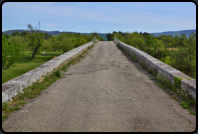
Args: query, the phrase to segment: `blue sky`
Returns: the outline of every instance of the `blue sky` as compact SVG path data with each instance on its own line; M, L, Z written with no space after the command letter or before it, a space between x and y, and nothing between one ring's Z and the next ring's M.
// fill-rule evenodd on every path
M145 32L152 33L156 32L175 31L196 29L196 5L192 2L7 2L2 5L2 31L10 30L15 29L20 29L27 30L27 24L31 24L34 28L39 27L38 23L40 20L40 30L51 31L79 32L84 33L96 32L101 33L112 33L113 31L132 32Z

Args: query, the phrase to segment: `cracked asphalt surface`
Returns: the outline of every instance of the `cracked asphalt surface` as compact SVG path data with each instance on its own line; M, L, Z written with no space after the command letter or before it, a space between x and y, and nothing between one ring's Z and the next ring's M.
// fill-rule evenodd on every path
M2 123L2 129L6 132L20 132L24 131L29 132L47 132L92 131L96 132L111 131L123 131L134 132L138 131L147 132L193 132L196 128L196 116L189 114L188 110L182 108L178 102L155 84L156 82L148 79L153 77L145 71L138 63L132 61L120 50L118 48L113 41L99 41L94 47L89 50L85 57L75 64L70 66L68 70L65 74L65 78L59 79L45 90L42 91L41 95L33 99L25 105L22 110L16 111L11 114L9 118Z

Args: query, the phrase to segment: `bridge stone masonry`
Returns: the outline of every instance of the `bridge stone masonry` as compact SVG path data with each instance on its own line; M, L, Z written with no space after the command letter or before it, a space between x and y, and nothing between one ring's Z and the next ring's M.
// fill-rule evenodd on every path
M2 103L5 102L11 101L12 99L12 97L14 97L20 93L23 93L23 90L34 83L38 81L42 81L44 78L44 77L49 75L56 71L57 69L66 64L71 60L76 58L77 57L85 51L86 51L88 47L92 45L98 41L95 37L92 41L85 44L74 49L59 56L52 59L38 67L26 73L11 80L2 84Z
M188 92L192 97L196 99L196 80L178 70L162 62L146 53L134 47L128 45L120 41L116 38L114 40L116 44L120 46L122 48L128 53L132 56L136 56L137 60L140 64L144 64L146 67L162 75L170 81L171 81L172 84L174 84L174 77L182 77L181 84L181 89Z

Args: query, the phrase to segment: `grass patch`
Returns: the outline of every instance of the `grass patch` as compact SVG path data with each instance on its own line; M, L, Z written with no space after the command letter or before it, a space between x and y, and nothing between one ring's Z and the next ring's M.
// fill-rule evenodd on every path
M5 101L2 105L2 110L8 111L7 110L9 106L10 105L6 102Z
M184 109L189 109L190 107L190 106L189 102L185 101L181 101L180 103Z
M31 59L32 53L31 55L31 51L26 51L22 59L14 64L17 66L11 67L10 68L6 70L2 70L2 84L12 79L24 74L25 73L36 68L37 67L52 59L53 58L62 54L62 52L58 51L57 52L53 52L47 56L42 56L42 53L36 54L34 59Z
M56 76L59 77L61 76L60 70L57 70L55 73Z
M68 68L67 64L65 65L63 65L60 70L65 71L67 71L67 66Z
M189 110L189 114L196 115L196 112Z
M7 115L3 115L2 117L2 121L4 121L9 117Z
M22 109L18 107L10 107L8 110L8 112L12 112L17 111Z
M16 104L15 102L16 106L20 107L18 106L23 106L28 102L22 101L20 102L16 102Z

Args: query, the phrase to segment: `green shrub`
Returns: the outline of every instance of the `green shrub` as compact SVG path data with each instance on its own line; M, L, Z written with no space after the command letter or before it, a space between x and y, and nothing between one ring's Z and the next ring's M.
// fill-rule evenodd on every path
M8 117L7 115L3 115L2 117L2 121L6 120Z
M174 77L174 84L177 88L181 89L181 82L182 78L180 77Z
M189 110L189 113L193 115L196 115L196 112Z
M7 102L4 102L2 105L2 110L7 110L9 105Z
M59 77L61 76L60 70L57 70L55 73L56 76Z
M190 107L189 102L185 101L182 101L180 102L183 108L185 109L189 109Z

